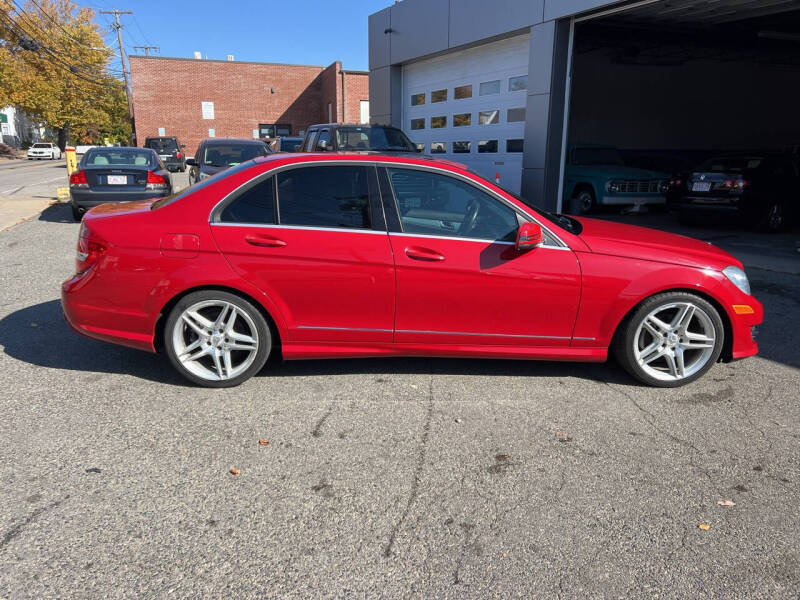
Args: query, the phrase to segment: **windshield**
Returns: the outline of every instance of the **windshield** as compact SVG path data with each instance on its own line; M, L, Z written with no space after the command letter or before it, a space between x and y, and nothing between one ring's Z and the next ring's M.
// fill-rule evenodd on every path
M215 144L206 146L202 160L203 165L218 167L223 167L234 166L254 158L267 155L268 151L266 147L263 143L255 144L251 143L245 144L229 143L231 144Z
M38 143L33 145L34 148L47 148L49 149L51 147L50 144L46 143Z
M381 151L416 152L416 148L402 131L396 128L377 126L348 126L335 129L338 150L361 151Z
M587 147L585 148L575 148L573 152L573 164L578 165L625 165L619 151L615 148L593 148Z
M110 148L92 148L85 156L83 160L85 166L155 166L154 156L152 151L148 149L142 149L138 150L134 149Z
M544 218L551 223L575 235L581 234L582 229L582 225L576 220L566 215L552 213L536 207L532 206L519 195L505 188L501 188L508 194L516 199L537 215Z
M745 170L754 169L758 168L761 163L764 159L763 157L718 157L707 160L698 167L696 171L738 172Z
M170 152L178 150L178 145L174 139L153 139L149 140L146 146L158 152Z

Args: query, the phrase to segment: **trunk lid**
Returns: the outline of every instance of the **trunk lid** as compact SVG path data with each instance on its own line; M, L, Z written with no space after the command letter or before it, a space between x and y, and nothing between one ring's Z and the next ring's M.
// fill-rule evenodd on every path
M89 187L94 190L99 191L136 191L145 190L149 170L145 167L129 166L89 166L84 169Z

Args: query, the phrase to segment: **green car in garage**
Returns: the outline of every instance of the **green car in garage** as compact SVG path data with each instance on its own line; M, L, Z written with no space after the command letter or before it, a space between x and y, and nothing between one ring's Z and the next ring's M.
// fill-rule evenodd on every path
M669 174L643 169L626 165L619 150L612 147L578 145L569 147L564 179L564 209L573 214L586 214L599 206L620 205L664 205L666 192L669 184Z

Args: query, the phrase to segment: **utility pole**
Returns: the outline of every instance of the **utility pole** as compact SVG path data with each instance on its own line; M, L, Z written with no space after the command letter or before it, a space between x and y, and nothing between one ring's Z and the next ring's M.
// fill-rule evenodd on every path
M160 52L160 48L161 47L157 46L143 45L145 46L133 46L134 50L142 49L145 53L145 56L149 56L149 51L152 50L156 52Z
M132 142L137 146L134 119L134 114L129 81L128 69L126 63L126 58L121 35L122 26L119 17L123 14L133 14L133 10L121 11L115 8L112 10L100 10L100 14L113 14L115 18L115 23L113 26L117 33L125 85L126 98L127 97L132 130Z

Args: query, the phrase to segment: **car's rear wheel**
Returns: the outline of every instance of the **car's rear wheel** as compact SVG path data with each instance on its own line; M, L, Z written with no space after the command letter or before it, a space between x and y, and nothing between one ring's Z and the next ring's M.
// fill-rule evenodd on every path
M654 296L643 302L625 322L616 337L614 351L620 363L633 377L646 384L658 387L677 387L698 379L718 360L724 344L724 328L721 317L715 307L704 299L693 294L680 292L669 292Z
M241 384L262 369L268 358L272 347L272 339L268 324L258 309L239 296L226 292L214 290L204 290L189 294L180 300L173 308L168 316L164 330L165 348L171 362L184 377L196 384L213 388L232 387Z

